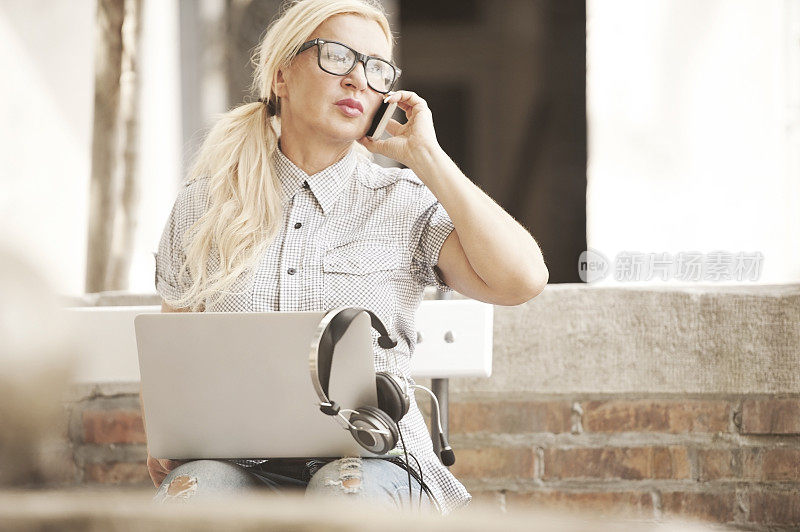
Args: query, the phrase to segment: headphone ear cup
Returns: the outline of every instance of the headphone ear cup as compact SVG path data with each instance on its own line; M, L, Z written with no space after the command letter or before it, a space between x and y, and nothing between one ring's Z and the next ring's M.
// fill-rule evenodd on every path
M384 454L395 447L399 438L398 428L395 422L384 412L378 408L371 406L361 406L349 418L350 422L357 427L364 427L378 429L388 429L390 436L384 436L386 435L357 431L350 428L351 432L360 445L370 451L377 454Z
M376 383L378 402L378 408L388 415L394 422L398 423L408 411L410 407L410 403L408 398L405 394L402 386L395 377L385 372L378 372L376 375Z

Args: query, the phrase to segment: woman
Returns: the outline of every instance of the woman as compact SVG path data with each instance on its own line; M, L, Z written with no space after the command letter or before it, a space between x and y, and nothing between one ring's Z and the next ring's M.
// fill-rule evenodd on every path
M400 71L392 61L393 35L378 0L304 0L295 2L271 24L256 52L253 91L262 95L261 101L245 104L223 115L210 131L167 222L156 257L156 285L166 311L291 311L326 310L340 306L359 306L376 312L398 345L390 350L379 348L374 330L375 371L390 371L411 383L410 362L416 341L414 317L425 287L432 285L487 302L512 306L529 300L542 290L548 279L541 253L531 235L468 179L438 146L428 105L413 91L392 91ZM445 514L468 503L472 497L436 456L415 399L410 397L410 408L399 424L408 452L420 462L423 484L396 463L383 459L297 460L263 459L172 461L148 456L148 469L158 490L156 500L247 486L266 486L277 490L295 486L306 491L367 497L398 507L435 506ZM408 118L404 125L392 119L387 127L390 139L373 141L364 136L383 98L397 102ZM407 168L383 168L372 161L371 153L379 153L404 164Z

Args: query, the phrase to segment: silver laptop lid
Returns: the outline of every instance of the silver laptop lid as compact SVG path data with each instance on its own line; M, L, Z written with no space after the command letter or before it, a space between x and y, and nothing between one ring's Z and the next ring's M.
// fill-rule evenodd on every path
M375 456L362 448L334 419L321 413L309 373L309 346L325 311L238 313L211 312L193 313L142 313L134 319L138 350L147 441L151 455L158 458L249 458ZM360 313L336 346L329 390L342 407L354 409L364 405L377 405L370 319L368 313Z

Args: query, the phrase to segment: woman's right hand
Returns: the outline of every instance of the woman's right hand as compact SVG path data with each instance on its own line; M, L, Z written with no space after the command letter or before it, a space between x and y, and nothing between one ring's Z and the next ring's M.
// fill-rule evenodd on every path
M147 464L149 474L156 488L159 487L168 473L180 465L188 461L189 460L182 460L160 459L152 457L148 449Z

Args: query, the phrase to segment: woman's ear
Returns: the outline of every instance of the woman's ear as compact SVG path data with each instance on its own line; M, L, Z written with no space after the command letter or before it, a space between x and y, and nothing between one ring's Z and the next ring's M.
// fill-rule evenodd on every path
M286 76L283 69L278 69L274 78L273 82L274 92L277 97L282 98L286 97L288 94L288 90Z

